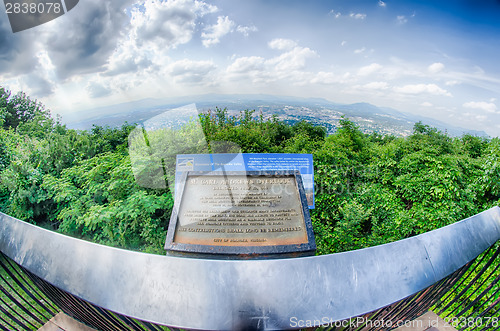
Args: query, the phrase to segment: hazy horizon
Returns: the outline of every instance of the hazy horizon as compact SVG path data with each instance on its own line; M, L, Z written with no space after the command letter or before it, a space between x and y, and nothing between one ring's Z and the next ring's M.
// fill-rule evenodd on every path
M207 94L264 94L299 97L323 98L336 103L350 104L364 102L434 119L473 130L482 130L493 136L500 136L500 68L497 60L500 48L500 3L495 0L416 1L350 0L326 1L215 1L187 0L109 1L85 0L65 15L46 24L14 34L10 29L5 11L0 16L0 34L2 53L0 60L0 85L15 93L22 90L41 101L53 112L66 116L80 111L149 98L184 97Z

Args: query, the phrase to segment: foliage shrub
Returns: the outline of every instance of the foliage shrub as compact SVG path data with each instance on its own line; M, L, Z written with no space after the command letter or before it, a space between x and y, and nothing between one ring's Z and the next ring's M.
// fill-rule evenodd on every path
M161 153L172 154L171 149L195 152L310 153L314 158L316 207L311 214L319 254L346 251L396 241L444 226L500 204L500 140L466 135L454 138L421 123L415 124L414 132L406 138L362 133L354 122L342 117L337 131L327 137L325 128L303 121L288 125L275 117L267 118L248 109L234 116L222 107L199 115L199 121L208 145L208 150L193 150L190 146L200 141L186 142L184 136L167 131L151 134L150 143L161 147ZM173 202L169 188L152 189L139 186L134 178L128 146L129 135L135 127L126 123L118 128L95 126L89 131L71 130L52 118L42 105L23 94L11 96L10 92L0 87L0 210L24 220L75 236L114 246L161 253ZM199 140L193 132L200 128L189 122L182 130L192 139Z

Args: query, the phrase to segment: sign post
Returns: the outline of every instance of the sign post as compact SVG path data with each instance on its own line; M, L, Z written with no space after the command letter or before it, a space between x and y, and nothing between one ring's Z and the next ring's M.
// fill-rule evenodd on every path
M299 171L222 171L206 172L188 171L183 173L171 218L165 247L170 254L201 254L224 258L258 258L288 255L293 256L313 255L316 248L308 206Z

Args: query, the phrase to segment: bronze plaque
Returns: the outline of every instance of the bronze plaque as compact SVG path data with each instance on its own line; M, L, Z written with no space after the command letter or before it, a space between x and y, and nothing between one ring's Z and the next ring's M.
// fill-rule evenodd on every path
M307 205L299 173L289 171L278 173L244 172L212 173L204 174L192 172L186 173L180 198L174 207L166 247L168 249L194 252L254 254L265 252L278 253L283 249L293 247L293 249L309 247L312 233Z

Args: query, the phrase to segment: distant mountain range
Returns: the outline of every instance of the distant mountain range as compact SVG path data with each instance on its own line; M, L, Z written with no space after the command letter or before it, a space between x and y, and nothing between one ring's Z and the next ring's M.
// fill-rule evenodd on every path
M390 108L378 107L368 103L341 104L332 102L321 98L301 98L285 96L276 96L260 94L252 95L232 95L209 94L196 96L161 99L155 99L151 98L78 112L63 118L68 127L76 129L88 129L95 125L120 126L126 121L130 123L140 123L168 110L194 103L200 112L217 107L228 109L229 113L234 114L246 109L256 110L257 115L261 113L265 116L275 115L280 119L289 123L304 120L327 127L329 133L333 133L338 125L340 118L344 116L357 123L363 132L378 132L382 134L392 134L398 136L405 136L411 134L414 124L419 121L425 124L447 133L451 136L460 136L466 133L479 136L489 136L483 131L479 131L458 127L433 119L403 112Z

